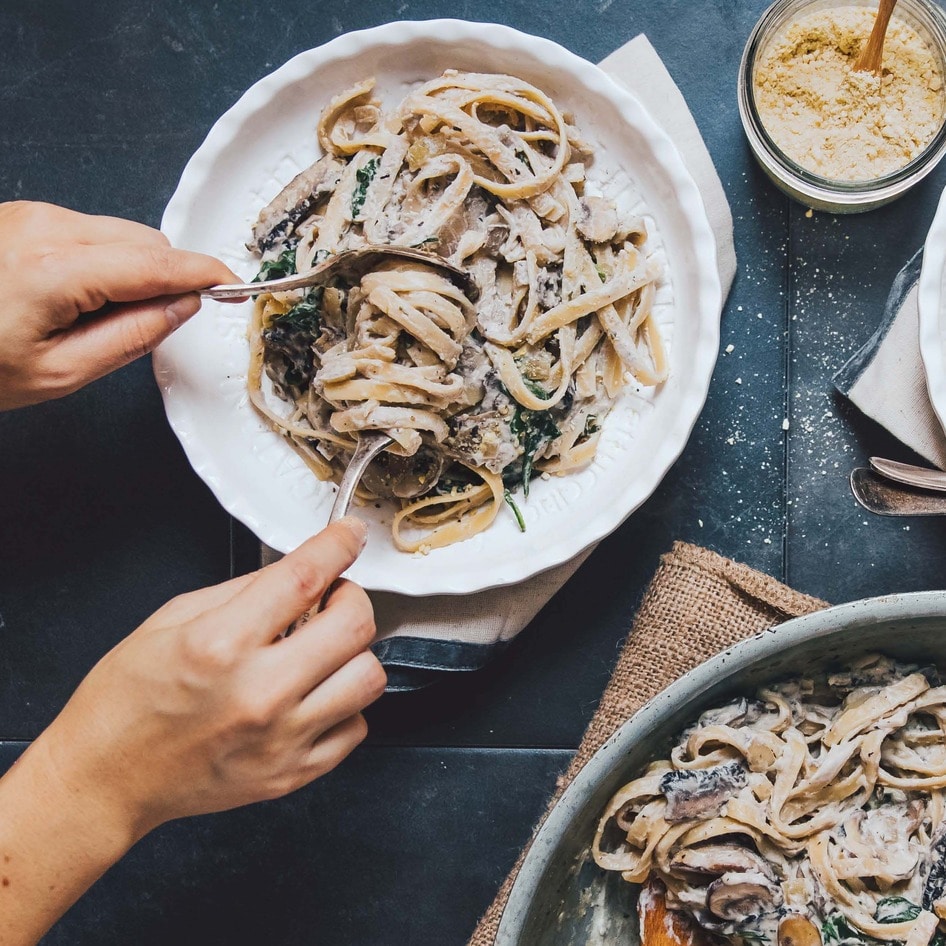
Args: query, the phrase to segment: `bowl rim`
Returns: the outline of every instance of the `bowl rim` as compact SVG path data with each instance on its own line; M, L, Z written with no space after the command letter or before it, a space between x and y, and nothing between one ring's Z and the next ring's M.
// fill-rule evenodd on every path
M196 199L218 154L232 145L244 116L258 112L287 86L337 62L355 57L366 48L395 48L434 39L442 43L478 42L508 51L529 50L536 61L549 63L576 77L588 91L605 99L623 119L644 137L661 168L679 211L679 227L696 256L691 272L693 308L703 315L694 326L696 351L658 448L649 458L646 478L635 485L619 518L612 513L613 502L589 515L567 541L551 543L507 563L504 570L440 569L435 587L431 587L430 575L374 568L370 573L354 565L351 575L368 589L420 596L435 594L458 595L517 583L568 561L619 527L655 490L684 449L705 403L719 348L722 291L717 265L717 245L700 192L675 144L634 95L598 67L554 42L499 24L453 19L392 22L339 36L325 44L299 53L256 82L218 119L186 165L180 181L165 210L161 228L176 237L181 233L191 203ZM189 461L227 511L241 521L270 546L286 552L293 544L286 529L261 513L250 499L228 486L213 453L191 429L189 406L169 395L175 379L172 338L155 352L154 369L170 425L182 444Z
M940 196L935 215L924 243L917 298L919 316L918 339L921 358L923 365L927 389L934 412L941 428L946 432L946 333L944 280L946 280L946 188Z
M946 594L945 590L898 593L857 600L826 608L785 621L731 646L676 680L632 715L601 747L583 767L554 806L533 838L512 888L498 928L496 946L518 946L523 926L528 919L537 889L557 853L558 839L563 837L575 814L584 810L601 781L616 770L631 747L658 726L684 702L697 698L720 680L801 643L830 636L844 629L866 623L941 617L946 619Z

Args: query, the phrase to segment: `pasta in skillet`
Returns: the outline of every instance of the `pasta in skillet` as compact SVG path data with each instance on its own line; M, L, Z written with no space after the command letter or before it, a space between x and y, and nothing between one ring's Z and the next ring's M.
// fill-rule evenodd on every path
M667 357L652 309L660 268L649 255L644 221L620 218L614 203L593 193L585 175L594 155L547 95L517 77L449 72L412 90L392 112L383 112L369 78L328 102L317 126L323 157L293 180L260 215L248 246L262 256L261 278L304 272L339 251L377 244L417 247L439 254L471 275L479 294L474 303L440 270L420 262L386 262L362 277L316 289L259 296L251 329L250 398L274 429L285 435L318 478L338 481L363 430L388 430L395 443L375 460L362 482L363 498L393 498L400 505L393 522L394 542L404 551L425 551L470 537L491 525L505 499L524 528L513 494L539 473L560 474L581 468L594 458L603 420L627 382L656 386L667 377ZM266 396L265 378L277 400L291 405L288 413Z
M634 883L663 882L667 908L688 914L705 930L736 942L804 946L888 942L919 946L942 941L941 923L946 917L946 692L933 670L901 666L873 654L846 671L817 680L799 679L761 690L755 699L742 699L706 713L684 733L669 755L615 793L601 819L593 846L596 863Z

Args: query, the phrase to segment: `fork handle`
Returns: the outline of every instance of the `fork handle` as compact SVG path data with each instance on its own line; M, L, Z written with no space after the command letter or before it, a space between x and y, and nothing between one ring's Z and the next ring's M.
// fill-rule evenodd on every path
M200 294L205 297L213 299L223 299L244 298L248 296L254 296L258 294L307 288L323 281L323 277L320 271L314 270L308 273L244 284L222 284L201 290Z
M359 436L359 441L351 460L342 477L329 518L329 524L338 520L347 514L357 486L372 459L394 441L385 431L362 431Z

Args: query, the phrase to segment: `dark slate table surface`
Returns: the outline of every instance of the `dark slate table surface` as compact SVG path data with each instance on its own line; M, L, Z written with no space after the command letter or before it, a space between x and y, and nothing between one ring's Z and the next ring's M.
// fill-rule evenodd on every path
M390 20L446 16L498 21L551 38L594 62L637 33L646 32L684 92L716 163L732 207L740 268L722 318L722 349L707 403L688 447L652 498L597 550L569 584L492 667L416 694L385 698L371 711L372 737L340 770L287 799L232 813L167 825L145 840L89 893L45 939L49 944L462 944L516 856L593 712L657 558L678 538L701 543L836 603L887 592L943 587L946 520L878 520L859 511L847 490L847 472L873 452L911 461L907 450L833 394L830 377L874 330L893 276L923 240L946 179L946 166L892 206L859 217L808 216L769 185L747 151L735 104L736 71L743 43L766 0L578 0L485 0L252 4L226 0L99 0L94 4L0 0L0 199L42 199L90 212L124 215L156 226L184 164L212 123L250 84L297 52L343 33ZM166 423L148 362L140 362L64 401L0 416L0 770L43 729L96 659L170 596L226 578L245 562L248 539L191 471Z

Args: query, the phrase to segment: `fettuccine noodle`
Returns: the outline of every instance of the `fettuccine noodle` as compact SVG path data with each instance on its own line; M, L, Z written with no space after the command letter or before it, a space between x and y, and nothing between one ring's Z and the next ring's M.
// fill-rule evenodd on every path
M668 907L688 914L704 929L737 942L803 946L813 944L896 942L924 946L938 936L946 911L946 692L933 671L900 666L874 654L858 662L850 671L819 680L801 679L762 690L754 700L740 700L705 714L680 739L666 758L614 794L600 821L593 847L596 863L635 884L663 882Z
M260 295L251 329L250 399L262 416L296 448L316 477L338 481L364 430L385 430L395 439L362 481L362 498L394 498L399 505L393 524L394 542L404 551L423 551L461 541L489 527L506 498L524 528L512 495L538 474L567 474L593 461L604 419L627 382L653 387L667 378L667 356L652 310L660 269L648 251L646 227L641 219L621 219L613 203L593 193L585 175L594 155L573 127L544 92L512 76L448 72L410 92L391 112L383 112L368 78L327 103L316 130L324 156L294 179L260 215L249 246L263 257L262 277L304 272L334 254L369 244L394 244L434 251L471 275L479 294L473 303L443 272L419 262L387 262L357 280L308 291Z

